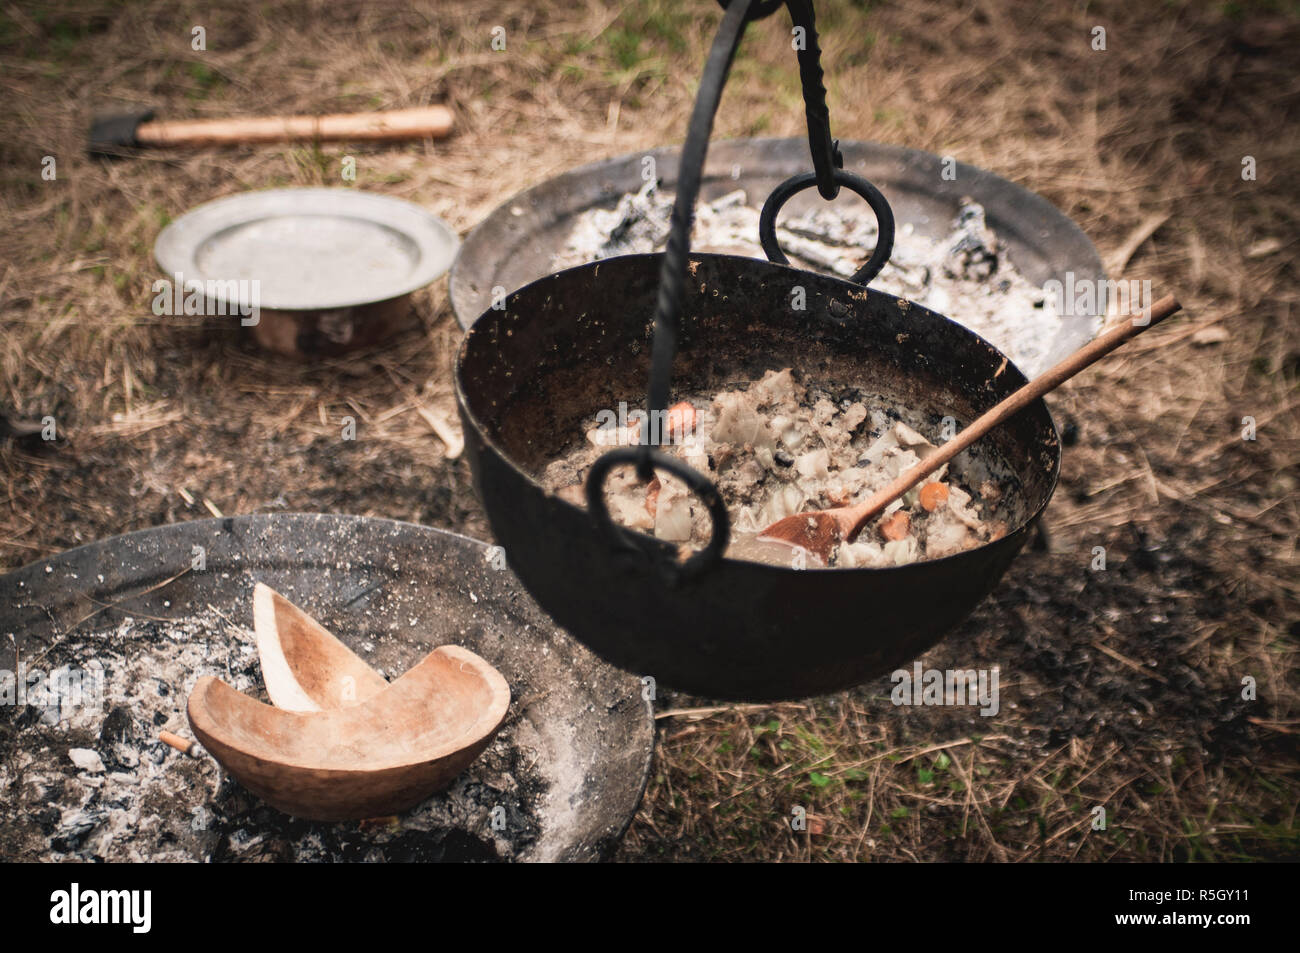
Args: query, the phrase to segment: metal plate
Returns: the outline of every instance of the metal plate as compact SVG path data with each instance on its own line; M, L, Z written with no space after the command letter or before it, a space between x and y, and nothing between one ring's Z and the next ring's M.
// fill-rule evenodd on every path
M156 240L155 259L168 277L179 273L185 281L213 282L218 292L208 296L230 303L231 292L223 291L219 283L258 280L259 307L286 310L314 310L352 307L398 297L429 284L447 271L458 248L458 236L450 226L411 202L345 188L304 188L248 192L220 199L195 208L165 228Z
M332 515L278 514L195 521L150 529L86 545L0 576L0 669L16 671L15 650L31 665L60 640L121 623L125 617L183 621L211 605L241 625L251 626L252 584L263 580L314 616L355 650L367 641L376 647L367 660L389 672L403 671L441 643L463 645L493 664L512 686L511 710L500 736L513 746L515 734L524 730L540 755L537 765L551 783L544 795L543 825L524 860L590 860L608 856L630 823L648 780L654 744L653 714L638 678L617 671L560 631L531 600L509 570L493 568L486 544L448 532L390 520ZM23 709L0 705L0 749L13 742ZM176 575L190 566L197 546L205 553L205 569ZM466 818L468 833L485 818Z
M1078 227L1046 199L989 172L956 162L951 179L944 176L944 160L932 153L883 144L851 141L840 143L845 168L869 178L889 200L899 227L910 224L922 235L937 237L947 233L962 197L970 196L985 207L987 222L1008 247L1012 260L1026 278L1037 285L1073 273L1075 282L1105 279L1098 251ZM450 298L458 321L466 329L491 305L494 285L510 293L553 271L553 257L561 250L577 216L594 207L612 208L620 196L641 187L645 156L655 157L655 171L666 189L675 188L680 149L671 147L630 154L574 169L518 194L494 211L467 236L450 274ZM784 179L812 168L805 138L724 140L710 144L701 191L701 201L709 201L738 188L745 188L750 204L758 205ZM1067 318L1044 363L1049 366L1091 340L1100 328L1099 319L1083 315ZM792 199L786 208L795 215L822 201L812 189ZM847 195L843 201L861 201Z

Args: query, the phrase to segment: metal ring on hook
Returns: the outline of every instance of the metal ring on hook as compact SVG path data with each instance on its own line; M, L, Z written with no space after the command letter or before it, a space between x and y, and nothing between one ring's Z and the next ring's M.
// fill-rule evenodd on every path
M767 17L785 5L786 0L758 0L748 14L745 22L750 22ZM732 0L718 0L719 4L725 11Z
M891 207L877 188L865 178L842 169L834 169L834 179L867 201L877 218L878 234L876 246L869 260L848 280L865 285L877 275L891 255L895 232L895 222ZM818 183L816 173L809 172L796 175L777 186L765 202L760 215L759 230L760 243L769 260L779 264L790 264L780 246L776 235L776 221L779 211L792 196Z
M648 457L653 466L681 479L707 507L712 523L712 536L707 546L695 553L684 562L661 567L667 571L670 579L693 577L709 569L720 560L729 542L730 523L726 507L715 485L702 473L680 460L657 450L648 450ZM604 485L611 470L618 465L637 465L647 456L647 447L625 447L612 450L599 457L590 469L585 487L588 510L608 545L614 550L634 548L625 536L626 532L613 523L604 496Z

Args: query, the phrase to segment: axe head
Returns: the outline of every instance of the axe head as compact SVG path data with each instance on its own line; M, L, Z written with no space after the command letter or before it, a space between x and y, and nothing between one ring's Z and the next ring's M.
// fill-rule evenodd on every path
M131 150L139 146L136 136L137 129L142 123L150 121L154 115L153 109L143 109L135 112L95 118L91 126L87 151L92 156L107 157L111 158L129 155Z

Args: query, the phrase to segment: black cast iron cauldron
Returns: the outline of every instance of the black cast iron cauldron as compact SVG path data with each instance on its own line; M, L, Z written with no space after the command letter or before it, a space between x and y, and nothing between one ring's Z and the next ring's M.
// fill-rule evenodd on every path
M804 697L843 689L898 667L935 643L995 587L1055 490L1060 460L1059 436L1043 401L1037 402L957 458L950 469L958 479L978 486L987 472L1006 488L998 515L1010 528L1005 537L951 557L887 569L793 569L727 559L696 575L674 572L676 547L641 533L625 531L626 549L613 550L590 513L543 490L535 475L582 436L597 410L641 406L638 386L649 374L652 313L662 255L636 255L573 268L533 282L506 298L504 310L488 310L466 334L457 364L457 398L476 485L508 562L538 603L574 636L615 665L681 690L716 698L766 700ZM946 415L962 426L1025 383L1025 377L990 344L955 322L914 304L838 279L752 259L718 255L691 255L673 371L674 392L714 389L791 365L803 381L858 388L914 426L935 434ZM793 310L794 288L803 288L806 310Z

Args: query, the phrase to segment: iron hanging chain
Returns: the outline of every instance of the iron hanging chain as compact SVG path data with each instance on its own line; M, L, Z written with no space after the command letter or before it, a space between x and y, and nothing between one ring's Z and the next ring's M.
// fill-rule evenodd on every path
M722 92L747 23L778 10L781 0L720 0L726 11L709 52L679 160L678 178L666 249L661 262L654 318L647 414L637 447L611 450L595 461L584 489L590 513L613 547L627 549L610 517L603 496L604 481L614 466L631 463L642 481L650 481L659 467L683 479L708 507L714 530L707 546L680 565L662 567L672 580L701 573L721 559L730 537L730 518L716 486L709 478L659 449L663 428L651 424L666 419L678 333L687 278L690 235L710 138ZM797 49L816 181L821 194L829 201L838 194L843 162L836 143L832 139L811 0L786 0L796 27L803 29L803 45Z
M752 0L750 8L746 15L746 22L750 22L767 17L785 5L786 0ZM730 6L731 0L718 0L719 5L725 10Z
M706 62L679 162L678 179L666 250L661 264L654 321L651 375L648 396L648 421L643 424L637 470L640 479L649 480L653 475L650 435L650 418L663 419L670 395L672 365L676 353L677 326L681 313L686 281L691 229L709 141L718 105L738 46L750 17L750 8L754 0L730 0Z
M725 13L706 62L679 162L679 175L666 250L661 266L655 315L647 421L642 430L637 470L639 478L649 480L653 475L649 420L666 412L670 393L672 364L676 353L677 331L684 291L691 228L711 132L722 92L746 25L779 9L782 0L721 0ZM832 138L812 0L785 0L795 26L803 30L803 42L797 51L812 156L818 189L825 200L835 199L841 187L835 173L844 163L837 144Z
M843 159L837 140L832 139L826 92L812 0L786 0L795 29L803 31L802 42L796 49L807 122L809 144L819 193L827 201L837 197L840 186L834 171L843 167Z
M760 215L759 232L760 243L770 261L788 265L788 259L780 248L776 233L776 218L783 204L795 194L815 184L823 199L829 201L836 198L842 186L846 186L866 200L876 215L878 226L876 246L870 258L849 280L865 285L877 275L892 254L895 226L893 214L888 202L878 189L864 177L846 171L838 142L831 137L829 113L812 0L785 0L792 18L808 132L808 139L814 171L794 176L779 185L764 204Z
M805 108L809 144L819 193L828 201L837 197L840 186L833 171L843 167L843 159L837 141L831 137L828 107L812 0L755 0L746 14L747 22L767 17L784 5L789 9L794 27L802 32L801 42L796 49ZM717 0L724 9L729 9L731 0Z
M663 428L651 426L651 421L665 419L687 275L690 233L714 119L734 57L756 0L730 0L707 60L680 157L676 195L671 216L667 246L661 262L653 326L651 373L648 389L648 416L642 426L638 447L610 449L591 466L585 485L586 502L595 524L615 552L635 552L612 521L604 497L604 483L614 466L632 463L640 480L650 481L658 467L680 478L706 504L714 527L708 545L681 564L661 564L660 569L672 583L704 572L721 559L730 539L730 519L717 487L707 476L659 449Z

